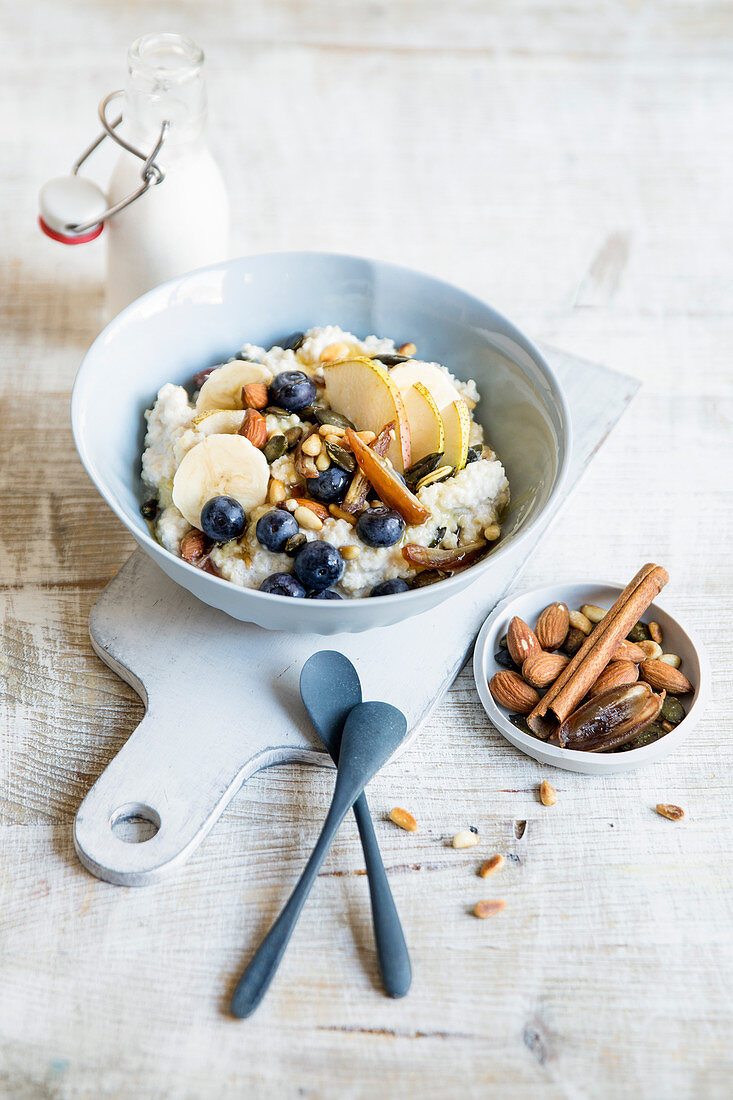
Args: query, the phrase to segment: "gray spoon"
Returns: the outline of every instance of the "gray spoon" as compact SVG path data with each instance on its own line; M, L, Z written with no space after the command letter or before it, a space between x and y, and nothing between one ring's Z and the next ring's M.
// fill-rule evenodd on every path
M330 845L342 821L366 785L394 753L407 734L407 723L404 715L397 708L382 702L359 703L349 714L343 729L336 782L331 805L320 836L312 854L296 886L284 908L247 967L236 988L231 1001L231 1012L238 1017L247 1017L255 1011L270 984L285 950L298 918Z
M408 949L377 841L365 794L361 793L353 807L364 853L369 885L375 939L381 976L387 994L395 999L406 995L410 987L412 975ZM313 724L334 762L338 763L342 729L349 713L361 700L361 685L355 668L346 656L335 651L321 651L312 655L303 667L300 678L301 697Z

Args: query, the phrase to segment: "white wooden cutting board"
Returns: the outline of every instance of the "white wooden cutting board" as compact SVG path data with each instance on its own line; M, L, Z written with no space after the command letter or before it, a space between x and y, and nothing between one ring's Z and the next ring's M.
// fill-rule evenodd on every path
M139 549L97 600L90 617L91 642L102 660L138 692L147 706L144 719L83 800L75 818L74 837L78 857L91 872L106 881L127 885L148 885L182 864L201 842L246 779L261 768L284 761L329 764L311 728L298 694L299 673L308 656L320 649L336 649L351 658L362 680L364 698L388 700L406 713L411 740L458 673L484 619L513 582L543 534L539 532L525 545L523 556L497 565L489 587L483 579L432 611L392 627L329 637L269 632L234 619L203 604L173 582ZM565 496L570 491L636 391L637 381L557 351L547 350L568 399L574 428L574 444ZM158 832L140 844L126 841L112 825L135 817L150 821Z

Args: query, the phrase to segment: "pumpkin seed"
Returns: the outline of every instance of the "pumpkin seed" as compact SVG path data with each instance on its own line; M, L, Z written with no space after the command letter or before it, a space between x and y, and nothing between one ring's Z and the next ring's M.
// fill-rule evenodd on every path
M643 747L654 742L665 735L665 731L659 723L655 721L648 726L635 738L631 741L611 751L618 752L624 752Z
M248 362L259 362L259 360L255 358L240 351L235 354L235 360L238 360Z
M446 579L453 573L437 569L429 569L427 570L422 570L412 582L411 588L416 589L430 585Z
M497 664L504 668L516 671L516 666L507 649L499 649L494 658Z
M453 467L449 466L441 466L420 479L417 483L416 489L419 491L427 486L441 482L449 478L455 472Z
M648 627L645 623L638 621L631 629L627 636L627 640L637 643L647 640L651 640L651 634Z
M478 460L482 457L483 447L469 447L468 450L466 460L466 465Z
M328 424L346 429L346 427L356 431L355 425L349 419L333 410L319 407L313 410L313 415L315 419L319 424L324 425Z
M411 357L394 353L387 353L383 354L378 354L371 357L390 367L409 361Z
M158 500L154 496L142 504L140 511L144 519L149 520L155 519L158 511Z
M280 417L288 417L292 414L286 410L280 407L276 406L267 406L264 411L265 415L272 415Z
M299 442L303 433L303 428L299 426L294 426L285 431L285 437L288 450L292 450Z
M408 487L413 490L420 479L437 468L443 456L443 452L434 452L425 456L416 463L409 467L405 474L405 481Z
M437 529L436 533L432 541L428 544L430 548L434 548L440 546L445 535L447 530L445 526Z
M522 732L531 735L531 731L528 726L526 720L526 716L519 714L509 714L508 718L511 723Z
M304 547L308 540L302 532L299 532L289 538L285 545L284 550L285 554L294 558L300 550Z
M300 410L298 414L301 420L305 421L307 420L309 421L313 419L315 409L313 405L309 405Z
M325 447L326 452L333 462L338 466L348 472L353 472L356 468L356 461L353 454L336 444L330 442L326 442Z
M263 447L263 453L268 463L272 463L276 461L284 455L287 449L287 441L285 436L279 434L271 437Z
M504 649L508 648L507 639L507 634L505 633L499 640L499 647Z
M273 346L279 346L286 350L298 351L305 341L305 332L294 332L287 337L281 344Z
M674 725L678 725L686 716L684 708L677 698L668 695L662 705L661 713L662 718Z

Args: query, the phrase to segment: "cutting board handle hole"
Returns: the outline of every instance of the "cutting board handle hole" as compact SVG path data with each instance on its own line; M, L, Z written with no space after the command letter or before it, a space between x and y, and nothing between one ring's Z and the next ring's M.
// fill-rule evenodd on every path
M128 803L118 808L112 815L110 821L111 830L117 838L127 843L143 843L151 839L158 833L161 823L160 817L154 809L142 803Z

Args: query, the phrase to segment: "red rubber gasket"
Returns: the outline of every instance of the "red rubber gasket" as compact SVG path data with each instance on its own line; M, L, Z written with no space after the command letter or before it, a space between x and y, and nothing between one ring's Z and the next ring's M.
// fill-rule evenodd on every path
M76 236L65 236L55 231L48 226L39 215L38 222L40 227L44 234L55 241L69 245L73 245L87 243L97 238L101 234L104 227L104 223L84 234Z

